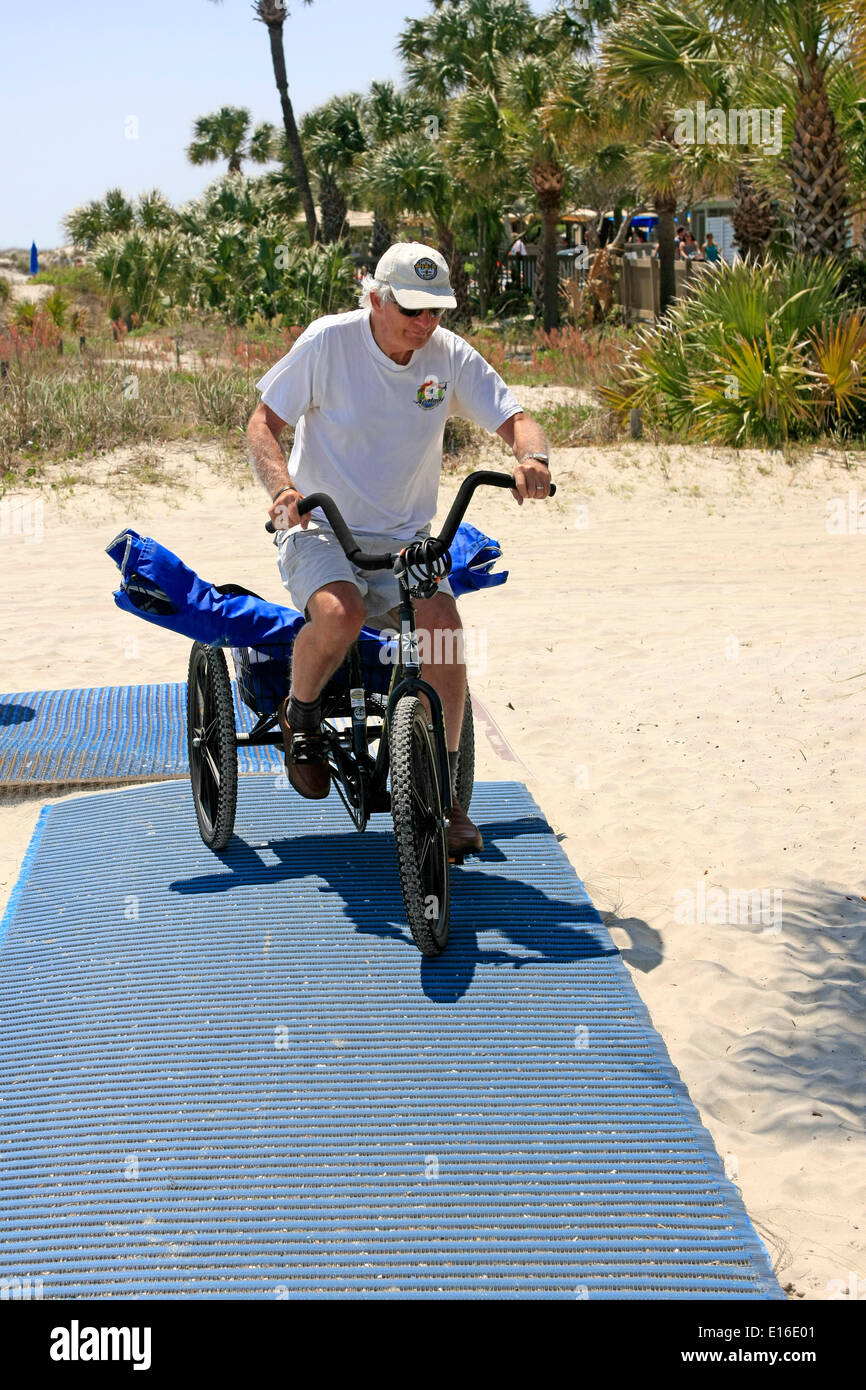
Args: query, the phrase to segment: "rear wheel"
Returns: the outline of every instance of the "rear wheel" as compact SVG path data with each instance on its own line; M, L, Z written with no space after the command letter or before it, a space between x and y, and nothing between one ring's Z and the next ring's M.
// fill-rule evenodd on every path
M191 784L199 829L204 843L215 852L225 848L232 836L236 808L238 771L235 720L231 686L223 650L195 642L190 655L187 698L187 727Z
M473 715L470 694L467 687L465 698L463 721L459 745L455 781L455 798L464 811L468 811L474 786L475 748Z
M418 698L406 695L398 701L389 732L391 783L391 803L401 883L408 922L416 944L424 956L437 956L446 946L449 930L450 880L446 829L443 818L434 744L426 710Z

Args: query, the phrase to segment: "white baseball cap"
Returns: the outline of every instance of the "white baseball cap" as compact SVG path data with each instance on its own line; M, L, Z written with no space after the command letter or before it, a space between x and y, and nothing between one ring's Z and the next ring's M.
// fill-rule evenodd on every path
M437 250L421 243L413 241L393 244L383 255L376 266L375 278L389 284L399 305L409 309L443 309L456 307L457 302L450 283L447 263Z

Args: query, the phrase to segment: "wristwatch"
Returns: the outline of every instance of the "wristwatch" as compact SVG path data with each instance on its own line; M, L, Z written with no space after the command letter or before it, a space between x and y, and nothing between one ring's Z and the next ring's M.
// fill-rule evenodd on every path
M529 452L517 460L518 464L521 464L528 459L534 459L541 462L546 466L549 467L549 455L542 452Z

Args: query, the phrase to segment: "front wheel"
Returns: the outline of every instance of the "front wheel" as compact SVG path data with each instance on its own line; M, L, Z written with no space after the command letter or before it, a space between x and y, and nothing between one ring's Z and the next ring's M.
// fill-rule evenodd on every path
M466 688L462 729L458 749L454 792L455 798L464 811L468 812L474 787L475 747L473 714L470 693Z
M391 777L391 803L401 883L407 916L414 941L424 956L436 956L445 948L449 934L450 882L446 829L443 817L434 743L426 709L417 697L407 695L398 700L389 732L389 746Z
M188 750L193 797L200 833L205 844L215 852L224 849L231 839L235 818L238 782L236 733L231 685L223 650L195 642L191 650L188 674L187 709Z

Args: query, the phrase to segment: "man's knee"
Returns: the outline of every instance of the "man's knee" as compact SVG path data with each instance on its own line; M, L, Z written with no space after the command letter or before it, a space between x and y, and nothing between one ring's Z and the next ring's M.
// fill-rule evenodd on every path
M416 607L416 621L419 628L423 626L432 631L457 631L463 627L454 597L450 594L438 593L431 598L419 601Z
M347 581L338 581L318 589L308 600L307 609L310 623L316 631L317 637L332 639L335 648L351 644L357 637L363 624L365 613L364 601L357 587Z
M437 666L463 666L465 662L463 643L463 628L454 598L446 594L438 594L424 602L417 615L417 630L422 661Z

